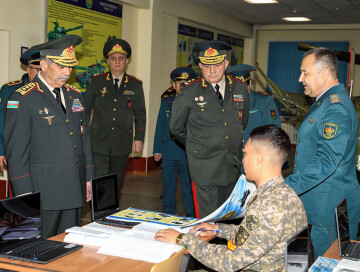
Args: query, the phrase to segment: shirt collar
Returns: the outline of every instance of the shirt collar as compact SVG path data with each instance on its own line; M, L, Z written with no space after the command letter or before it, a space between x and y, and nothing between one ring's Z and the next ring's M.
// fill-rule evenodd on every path
M338 83L330 87L320 94L316 99L317 102L320 98L320 97L324 95L327 91L335 86L339 85L341 83Z

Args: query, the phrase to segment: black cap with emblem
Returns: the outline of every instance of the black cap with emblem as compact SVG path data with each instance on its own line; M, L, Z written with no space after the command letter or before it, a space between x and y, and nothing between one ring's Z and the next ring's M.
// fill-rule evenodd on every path
M20 62L26 66L29 66L29 64L39 65L40 59L40 52L39 50L35 50L32 48L30 48L22 54L20 58Z
M114 53L121 53L125 55L128 60L131 56L131 47L129 44L129 43L122 39L119 39L114 36L109 36L108 40L107 41L104 46L103 50L103 54L106 59L108 59L109 56Z
M194 46L193 51L194 56L197 62L199 62L206 65L211 65L218 64L222 62L226 59L228 52L233 49L230 45L224 42L215 40L211 40L213 41L206 41L198 43Z

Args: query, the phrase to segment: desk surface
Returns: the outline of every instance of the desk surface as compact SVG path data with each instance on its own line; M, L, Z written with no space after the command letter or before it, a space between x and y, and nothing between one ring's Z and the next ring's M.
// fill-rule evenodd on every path
M342 259L339 254L339 246L337 238L335 241L325 253L323 256L329 258L335 259L338 260L342 260ZM351 240L352 242L356 242L360 243L360 241Z
M115 271L126 271L130 272L145 271L150 271L154 264L148 262L100 254L97 253L98 247L84 245L83 248L70 254L46 264L38 264L15 260L4 258L0 258L0 268L11 269L16 271L37 272L41 271L56 272L60 271L73 272L87 272L104 271L108 272ZM51 238L53 240L63 241L65 234L61 234Z

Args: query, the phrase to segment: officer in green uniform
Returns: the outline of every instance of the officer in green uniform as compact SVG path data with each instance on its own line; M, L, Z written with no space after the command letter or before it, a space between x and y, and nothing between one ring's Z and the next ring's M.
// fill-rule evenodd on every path
M121 188L123 178L126 168L128 157L132 150L136 153L142 152L145 133L146 117L146 112L142 82L138 79L126 73L125 70L128 60L131 56L131 48L127 41L110 36L103 49L103 54L107 61L110 71L93 77L91 82L86 91L85 98L85 104L89 121L91 117L90 129L96 176L102 176L111 173L118 173L119 188ZM133 124L135 120L135 134L133 130Z
M173 104L170 128L173 134L186 148L190 176L195 185L200 217L205 217L219 207L230 195L240 174L240 161L242 157L243 139L243 131L247 123L249 114L249 96L245 82L225 73L228 63L227 55L233 47L220 41L205 41L198 44L193 48L203 75L199 78L185 82Z
M20 61L23 65L27 66L27 75L26 79L22 80L18 80L9 82L3 85L0 91L0 171L4 170L4 164L7 164L4 148L4 112L6 101L11 93L32 81L35 76L40 69L39 61L40 59L40 55L38 50L34 50L30 48L30 49L23 53L20 59Z
M77 65L74 47L81 42L81 37L74 35L68 35L62 38L32 47L36 50L40 50L40 59L41 72L35 77L33 81L12 93L7 101L5 116L5 127L4 131L5 153L8 160L11 185L15 196L30 192L40 192L42 204L42 233L44 238L50 237L63 232L68 228L80 224L81 208L85 202L91 198L90 181L94 176L90 136L81 92L65 82L70 76L73 66Z
M251 89L252 85L252 81L250 77L250 72L254 71L257 69L250 65L244 64L240 64L231 67L227 69L227 73L235 77L239 77L239 78L247 83L248 90L250 97L250 105L249 118L248 123L244 131L244 144L248 140L250 133L254 128L259 127L264 125L273 124L281 127L281 124L277 107L274 100L271 95L258 93Z

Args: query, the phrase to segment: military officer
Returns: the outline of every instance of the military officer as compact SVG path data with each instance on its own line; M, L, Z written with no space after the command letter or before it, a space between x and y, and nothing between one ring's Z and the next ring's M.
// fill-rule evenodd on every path
M192 197L192 192L187 163L184 147L173 138L170 132L170 124L172 108L172 104L175 99L177 93L180 89L180 84L187 80L194 78L196 74L194 70L188 67L178 67L171 72L170 77L172 81L172 87L171 87L163 93L159 112L157 122L154 140L154 145L153 152L155 161L160 161L162 158L163 174L163 199L163 212L172 214L176 214L176 193L178 172L180 172L183 204L187 217L195 217L195 211Z
M242 156L243 130L246 126L249 114L249 96L245 83L237 78L224 74L229 62L226 55L233 47L221 41L206 41L197 44L193 50L199 63L203 75L199 78L185 82L173 104L170 127L171 131L178 141L186 146L187 159L191 178L195 185L200 217L205 217L219 207L230 195L240 174L240 161Z
M248 140L250 132L255 128L261 126L269 124L273 124L281 127L281 124L278 110L274 100L271 95L258 93L251 89L252 85L252 81L250 76L250 72L255 71L255 67L245 64L240 64L231 67L227 69L227 73L235 77L238 77L247 83L247 86L250 98L250 105L249 118L248 123L244 131L244 144Z
M303 204L292 188L285 184L280 172L291 148L290 138L280 127L273 125L269 125L256 128L250 133L250 137L245 146L243 164L247 179L256 182L257 189L247 205L247 213L240 225L203 223L192 228L188 234L179 233L173 229L159 230L155 236L156 240L180 245L188 249L191 255L206 266L219 271L237 271L242 269L257 271L283 271L284 265L285 242L301 230L308 224ZM211 236L215 234L219 237L227 239L227 245L210 244L195 235L196 231L200 231L200 236Z
M6 101L11 93L32 81L35 76L40 69L39 61L40 55L38 50L34 50L30 49L23 53L20 59L20 62L27 67L27 78L24 80L19 80L8 82L3 85L0 91L0 171L4 170L4 164L7 164L4 148L4 112Z
M92 116L90 128L96 176L102 176L111 173L118 173L119 188L121 188L127 162L131 149L136 153L142 151L145 132L146 118L146 113L143 90L141 81L125 72L128 60L131 56L131 47L126 41L115 37L110 37L103 47L103 54L107 61L110 71L93 77L92 81L87 88L85 96L85 106L87 110L88 120ZM135 121L135 134L133 131L133 124Z
M305 53L300 67L301 73L299 80L304 86L304 94L316 99L298 130L295 157L294 173L286 178L286 183L291 186L300 197L304 204L309 222L312 226L310 235L314 248L315 258L324 254L336 239L335 216L335 207L345 198L347 199L351 234L351 239L356 239L360 217L360 187L356 175L356 151L358 132L358 120L354 106L345 89L344 85L339 83L337 67L337 57L332 51L326 48L315 48Z
M5 128L4 132L5 144L5 151L9 164L10 181L15 196L30 192L40 192L42 203L42 226L44 239L63 232L68 228L80 224L80 218L81 208L86 200L91 199L90 181L94 176L90 137L83 101L83 97L80 91L66 83L74 66L78 64L76 59L74 47L81 42L81 37L74 35L68 35L62 38L32 47L36 50L40 50L40 59L41 72L35 77L33 81L19 89L9 96L5 113Z

